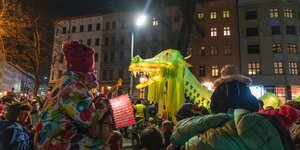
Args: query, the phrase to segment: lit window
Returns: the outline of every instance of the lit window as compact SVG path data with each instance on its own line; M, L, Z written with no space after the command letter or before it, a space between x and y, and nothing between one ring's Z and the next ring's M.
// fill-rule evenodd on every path
M276 94L280 97L284 97L285 95L285 88L283 87L276 87Z
M212 46L211 47L211 55L214 56L218 55L218 46L214 45Z
M210 12L210 19L216 19L217 17L217 13L215 12Z
M298 75L298 62L289 62L289 73L293 75Z
M198 18L199 20L203 20L204 18L204 13L198 13Z
M192 55L192 48L187 48L187 55Z
M273 43L272 46L273 53L282 53L282 48L281 43Z
M223 18L229 18L229 15L230 17L229 11L223 11Z
M212 71L211 69L212 73L213 78L214 77L218 76L219 70L218 69L218 65L212 65Z
M211 35L212 37L217 36L217 28L211 28Z
M274 73L277 74L283 74L283 63L281 62L274 62Z
M158 26L158 20L155 18L153 18L153 26Z
M270 11L270 18L277 18L278 16L278 8L271 8Z
M260 63L254 62L250 62L252 63L248 63L248 74L251 75L256 75L260 74L261 66L260 68Z
M230 27L226 27L222 28L224 29L223 34L224 32L224 36L229 36L230 34Z
M287 18L293 18L293 9L291 9L285 8L284 11L284 17Z
M198 55L203 56L205 56L205 47L203 46L199 48L198 51Z
M232 49L231 45L225 45L224 48L224 54L227 55L231 55L232 53Z
M204 77L205 75L205 65L200 65L199 70L199 75L200 77Z
M294 43L288 43L288 52L291 54L296 54L297 52L296 44Z
M300 88L298 87L291 87L291 93L292 99L295 99L299 97L300 95Z

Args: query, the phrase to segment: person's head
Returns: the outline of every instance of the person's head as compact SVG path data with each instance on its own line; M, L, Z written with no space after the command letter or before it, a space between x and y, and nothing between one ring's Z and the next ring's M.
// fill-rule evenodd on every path
M111 145L115 145L122 146L121 144L122 144L123 137L121 133L118 131L114 130L110 135L108 143Z
M136 102L136 104L141 104L141 100L139 98Z
M203 106L200 106L199 109L199 113L202 115L206 115L210 114L207 108Z
M14 92L15 90L15 88L13 86L11 89L11 92Z
M38 111L40 110L40 105L39 101L35 100L36 101L32 101L31 104L33 108L32 107L33 110Z
M180 108L175 115L175 116L177 120L178 121L182 120L186 118L193 117L191 116L196 116L200 115L199 113L192 111L192 110L194 106L192 103L184 103Z
M214 85L216 88L213 93L211 97L211 101L210 106L212 114L213 113L226 113L228 110L233 109L244 109L253 112L257 112L259 109L257 98L252 94L250 89L249 86L252 82L253 81L249 78L240 74L239 73L237 69L238 68L233 65L226 65L222 68L221 73L221 77L217 79L214 81Z
M15 122L28 123L28 119L30 119L30 112L32 108L30 104L26 103L14 103L7 107L7 110L6 119L10 121Z
M84 73L92 72L94 68L94 49L85 45L85 44L80 43L77 41L69 41L69 42L64 44L63 49L64 55L66 59L67 63L67 70Z
M163 144L163 137L158 128L154 126L151 126L146 128L141 132L140 136L141 140L141 147L146 149L149 150L158 150L162 149L164 145Z
M168 131L172 131L173 129L173 123L171 121L165 120L164 122L163 120L162 127L162 131L164 132Z

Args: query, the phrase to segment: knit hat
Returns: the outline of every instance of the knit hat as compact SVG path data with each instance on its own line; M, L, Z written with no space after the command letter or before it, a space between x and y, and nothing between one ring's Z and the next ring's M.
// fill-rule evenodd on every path
M67 62L67 70L85 73L92 72L94 68L94 49L78 42L79 41L71 41L69 42L64 44L63 49L64 54Z
M231 64L227 64L229 65L225 65L221 70L221 77L227 76L230 75L240 75L239 71L238 71L237 67Z

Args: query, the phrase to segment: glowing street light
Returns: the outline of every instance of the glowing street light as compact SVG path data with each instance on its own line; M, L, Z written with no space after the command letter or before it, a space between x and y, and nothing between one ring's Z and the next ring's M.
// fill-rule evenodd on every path
M138 16L135 23L136 27L140 27L145 25L147 20L147 19L146 15L142 14L144 15L140 15L139 18ZM131 60L133 59L134 51L134 42L135 34L134 30L132 30L131 37ZM130 78L130 93L129 93L131 98L133 98L133 74L131 71Z

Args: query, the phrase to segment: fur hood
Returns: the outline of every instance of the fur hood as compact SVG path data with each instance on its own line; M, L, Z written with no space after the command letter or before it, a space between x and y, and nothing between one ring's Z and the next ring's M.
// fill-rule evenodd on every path
M214 84L215 87L217 87L221 84L228 82L234 81L238 81L244 83L249 86L252 82L252 80L248 77L241 75L227 75L229 76L224 76L219 78L215 80L213 84Z

